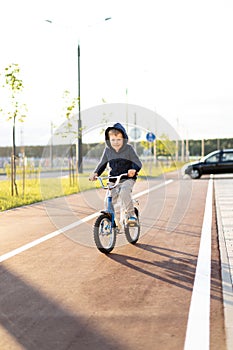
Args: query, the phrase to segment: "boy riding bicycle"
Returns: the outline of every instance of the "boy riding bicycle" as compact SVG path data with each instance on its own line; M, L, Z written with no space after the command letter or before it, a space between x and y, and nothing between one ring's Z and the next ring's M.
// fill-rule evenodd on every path
M128 136L124 127L119 123L115 123L112 127L108 127L105 131L105 138L106 146L101 157L100 161L92 174L90 174L89 180L94 181L102 174L108 165L110 169L109 176L117 176L123 173L127 173L128 176L122 178L118 188L114 188L112 191L112 205L116 204L118 197L119 197L123 206L127 213L127 224L137 224L137 219L135 215L133 202L131 194L138 174L142 166L142 164L135 150L128 142Z

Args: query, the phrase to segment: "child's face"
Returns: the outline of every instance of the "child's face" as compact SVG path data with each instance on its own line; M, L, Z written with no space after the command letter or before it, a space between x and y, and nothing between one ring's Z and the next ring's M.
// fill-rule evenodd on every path
M110 143L113 149L117 152L119 151L119 150L123 145L123 140L124 142L123 135L120 133L119 133L115 135L114 134L110 134L109 137Z

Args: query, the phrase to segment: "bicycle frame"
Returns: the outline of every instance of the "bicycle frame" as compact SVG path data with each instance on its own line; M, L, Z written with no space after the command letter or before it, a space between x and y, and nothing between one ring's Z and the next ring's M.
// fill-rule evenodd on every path
M111 215L111 221L112 227L114 227L115 219L115 214L114 209L112 203L112 197L111 190L117 186L120 182L121 178L124 176L128 176L127 172L118 176L114 176L98 177L98 179L102 187L103 188L107 190L107 206L106 210L101 211L102 213L106 213ZM109 179L107 180L116 179L116 181L113 185L111 182L108 182L106 186L104 185L103 180L105 179Z
M107 207L106 212L110 214L111 215L111 219L112 227L114 226L115 218L115 214L112 203L112 196L111 191L112 190L108 189L107 196Z

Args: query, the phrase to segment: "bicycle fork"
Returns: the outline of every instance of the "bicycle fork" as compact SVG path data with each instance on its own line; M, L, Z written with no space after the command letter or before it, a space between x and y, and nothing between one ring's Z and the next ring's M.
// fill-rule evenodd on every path
M112 190L108 189L107 196L107 206L106 204L107 208L106 209L101 211L103 213L108 214L111 219L111 230L115 225L115 214L112 202L112 196L111 191Z

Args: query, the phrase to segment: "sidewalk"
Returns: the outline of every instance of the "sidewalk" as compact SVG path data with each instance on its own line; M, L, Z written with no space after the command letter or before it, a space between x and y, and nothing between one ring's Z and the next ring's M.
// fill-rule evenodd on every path
M218 232L221 263L223 298L224 316L225 320L226 340L228 350L233 349L233 174L214 177L214 182L215 196L217 215Z

